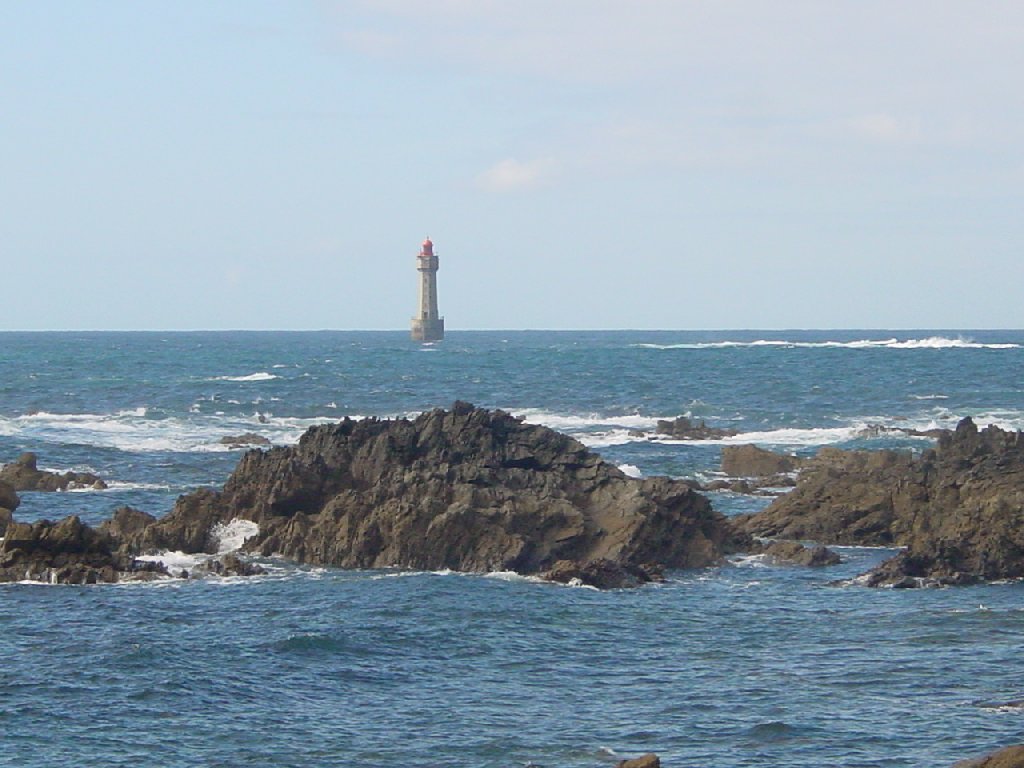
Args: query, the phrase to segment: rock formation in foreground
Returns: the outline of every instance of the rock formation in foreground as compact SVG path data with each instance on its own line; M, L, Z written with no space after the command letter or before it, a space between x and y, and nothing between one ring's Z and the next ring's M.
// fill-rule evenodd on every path
M999 750L983 757L964 760L958 762L951 768L1024 768L1024 745L1013 745Z
M970 419L964 419L953 432L944 433L935 447L919 456L897 451L847 451L825 448L803 468L796 488L762 512L738 521L743 530L756 536L812 540L827 544L902 546L907 550L882 564L864 580L871 585L961 584L989 580L1024 577L1024 438L1018 432L1006 432L992 425L980 432Z
M147 578L165 572L160 564L137 561L117 549L118 542L108 534L82 523L77 516L70 516L56 523L41 521L33 524L9 522L0 545L0 582L28 580L55 583L81 584L119 581L131 575L135 578Z
M91 473L68 472L60 473L37 469L37 455L29 452L20 455L16 461L0 467L0 481L8 484L16 491L64 491L77 488L87 488L104 489L108 486L100 477Z
M450 411L434 410L413 419L349 421L310 428L295 446L246 453L220 493L203 489L180 498L171 514L124 539L132 550L173 549L188 552L212 551L212 526L239 518L257 522L260 533L245 544L248 551L285 557L303 563L356 568L398 567L431 570L543 572L558 565L557 573L568 573L567 560L581 568L568 578L585 579L588 572L601 574L602 586L613 586L607 563L620 570L623 584L632 583L636 571L653 564L674 569L715 565L730 548L735 534L729 523L685 483L665 478L632 479L573 439L544 427L525 424L502 411L489 411L458 402Z

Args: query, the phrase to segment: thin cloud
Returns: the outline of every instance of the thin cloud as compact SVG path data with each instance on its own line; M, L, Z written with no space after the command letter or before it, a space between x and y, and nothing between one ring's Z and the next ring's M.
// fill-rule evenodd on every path
M486 190L494 192L503 192L520 189L534 188L546 180L550 172L550 162L545 160L537 160L530 162L522 162L509 158L495 164L483 172L477 179L478 186Z

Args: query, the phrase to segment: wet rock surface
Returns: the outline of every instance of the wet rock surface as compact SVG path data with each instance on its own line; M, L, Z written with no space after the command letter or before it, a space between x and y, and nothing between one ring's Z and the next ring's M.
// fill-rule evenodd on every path
M694 422L683 415L673 420L657 420L655 434L682 440L697 440L718 439L738 435L738 431L733 429L712 427L707 426L704 421Z
M92 528L84 523L75 515L56 522L44 520L32 524L11 522L0 545L0 581L16 581L27 580L69 584L111 583L131 578L139 579L154 577L166 572L161 564L140 562L118 550L116 541L108 534Z
M599 560L582 563L576 561L562 560L554 564L551 569L540 575L546 580L569 585L589 586L601 589L617 589L637 587L646 583L665 581L661 568L655 565L640 566L636 565L624 565L607 560Z
M898 587L969 584L984 581L1024 577L1024 439L1019 432L1006 432L992 425L980 431L970 419L963 419L954 431L942 434L935 448L915 457L910 452L822 450L803 470L795 489L762 512L736 521L741 529L758 536L812 540L827 544L902 546L907 549L881 565L863 580L869 585Z
M399 567L434 570L543 572L566 560L582 566L602 560L629 567L653 563L672 568L702 567L716 563L738 543L733 527L686 483L665 478L631 479L573 439L544 427L526 424L501 411L490 411L457 402L451 410L433 410L414 419L349 421L310 428L296 446L246 453L221 491L202 490L180 498L171 514L125 539L133 551L168 548L190 552L215 552L212 527L239 517L259 523L260 533L245 544L248 550L306 563L358 568Z
M20 455L17 460L0 468L0 482L8 484L16 491L62 491L79 488L105 489L108 485L98 476L91 473L70 472L60 473L37 469L37 457L35 453L28 452Z
M821 567L839 564L841 560L839 555L826 547L820 545L808 547L798 542L788 541L775 541L768 544L764 549L765 559L772 564L788 564L812 567Z
M271 441L264 436L254 433L243 433L245 434L226 436L221 438L220 443L231 447L260 446L267 446L271 445Z

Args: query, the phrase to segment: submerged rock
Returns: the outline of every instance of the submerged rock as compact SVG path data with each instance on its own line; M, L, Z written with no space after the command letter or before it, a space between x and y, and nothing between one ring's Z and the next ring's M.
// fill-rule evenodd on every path
M217 558L212 558L193 568L192 572L188 576L193 578L206 575L227 576L247 576L262 575L267 573L266 569L257 564L244 560L234 553L228 553Z
M238 518L257 522L260 532L245 544L248 550L314 564L356 568L402 567L433 570L542 572L567 559L582 568L602 560L631 567L654 563L673 568L704 567L718 562L734 543L735 533L724 517L685 483L665 478L632 479L570 437L541 426L528 425L501 411L487 411L458 401L451 410L433 410L412 419L350 421L310 428L295 446L246 452L221 492L203 490L181 497L171 514L125 539L134 551L161 547L189 552L215 552L213 526Z
M636 758L624 760L618 762L616 768L660 768L661 764L660 759L655 753L649 753Z
M271 441L264 436L254 433L245 433L238 435L226 436L221 438L220 443L235 448L247 446L267 446L271 445Z
M963 419L954 431L943 434L935 448L916 457L907 452L824 449L803 469L796 488L762 512L736 521L742 529L754 535L819 541L825 543L906 547L905 551L882 564L863 581L871 586L913 586L970 584L982 581L1024 577L1024 440L1019 432L1006 432L992 425L980 432L970 419Z
M685 416L680 416L673 420L658 420L656 424L656 433L676 439L689 440L696 440L717 439L734 436L740 433L736 430L724 428L708 427L702 419L698 424L693 422Z
M566 560L556 562L551 569L540 575L546 580L558 583L583 586L590 586L600 589L616 589L637 587L646 583L665 581L660 567L653 565L642 566L634 565L625 565L603 559L583 563Z
M69 489L86 488L105 489L108 485L96 474L73 472L58 473L38 469L36 453L27 452L20 455L15 462L4 465L0 470L0 481L7 483L17 491L64 491Z
M813 567L821 567L838 564L842 561L838 554L824 546L807 547L798 542L790 541L774 541L767 545L764 550L765 558L770 562L776 564L792 564Z

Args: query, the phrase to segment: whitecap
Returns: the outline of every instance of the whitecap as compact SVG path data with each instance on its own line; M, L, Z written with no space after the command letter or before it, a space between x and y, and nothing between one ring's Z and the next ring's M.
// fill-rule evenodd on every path
M643 473L636 465L626 463L618 465L618 469L629 477L638 479L643 477Z
M259 525L252 521L236 518L227 523L216 525L211 532L212 537L218 542L217 552L213 554L203 553L185 553L180 551L168 550L136 557L140 561L162 563L173 576L183 571L189 571L217 557L240 550L244 542L259 532Z
M246 541L259 533L259 525L253 521L236 518L227 523L215 525L210 535L218 542L217 556L240 550Z
M747 341L728 340L712 342L694 342L669 344L647 343L636 343L629 346L648 349L661 350L687 349L691 350L741 348L805 348L888 349L906 350L915 349L1017 349L1022 345L1014 343L981 343L965 338L951 338L936 336L920 339L865 339L849 341L798 341L763 339Z
M277 375L265 371L253 373L248 375L234 376L221 376L215 377L210 380L219 381L246 382L261 381L266 381L280 378Z

